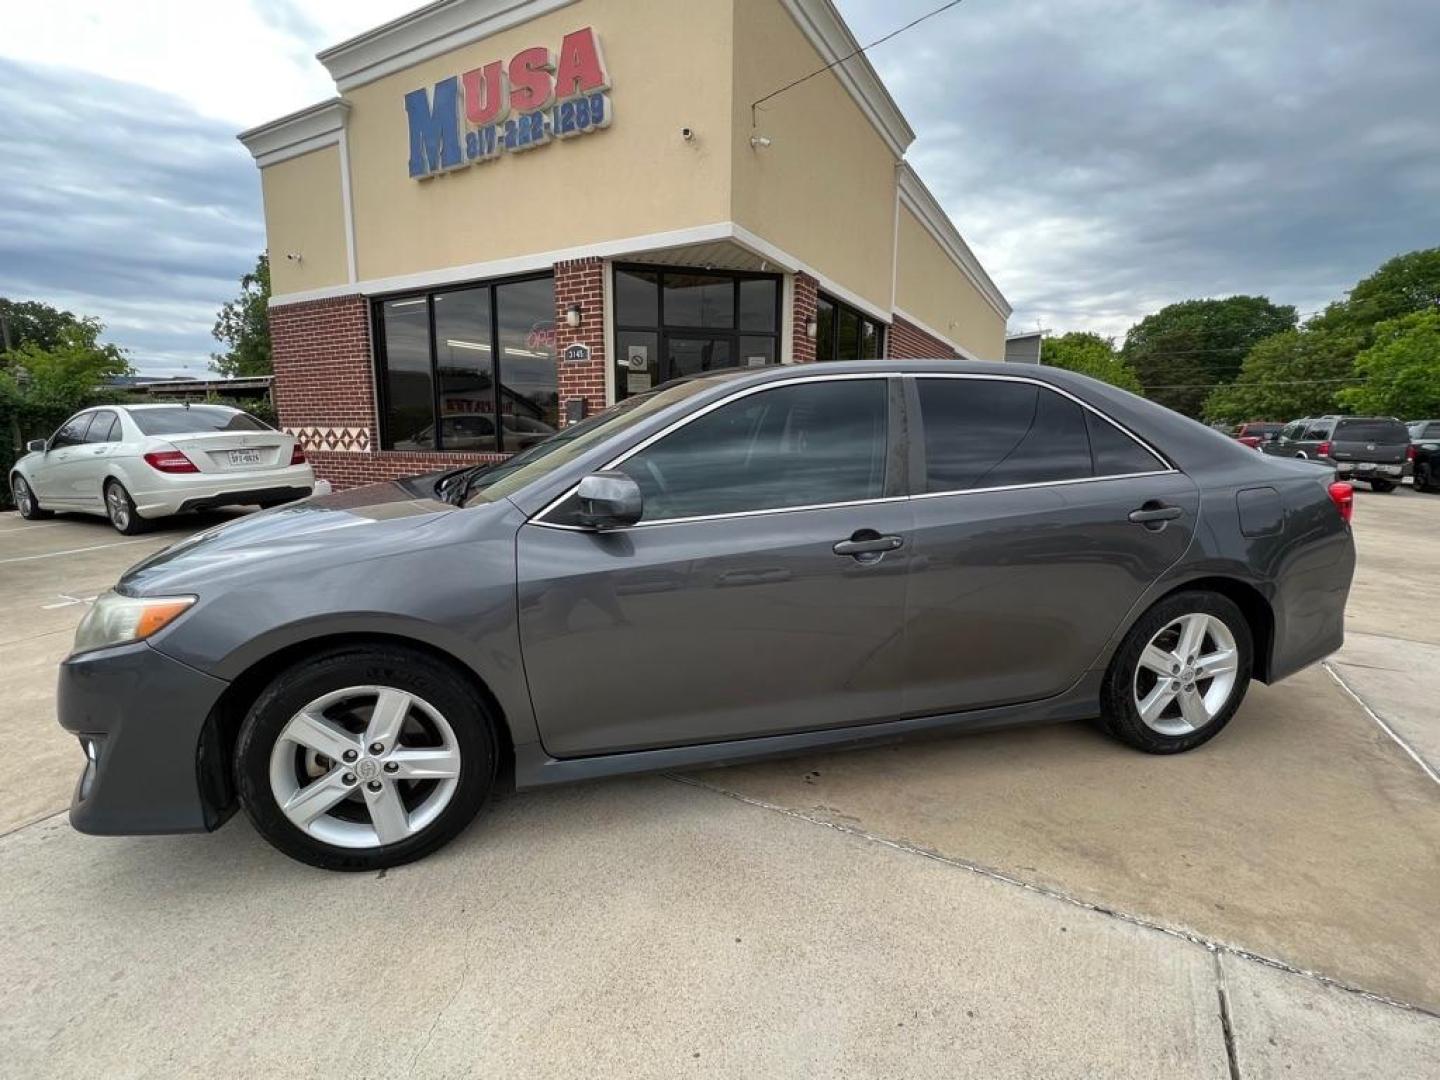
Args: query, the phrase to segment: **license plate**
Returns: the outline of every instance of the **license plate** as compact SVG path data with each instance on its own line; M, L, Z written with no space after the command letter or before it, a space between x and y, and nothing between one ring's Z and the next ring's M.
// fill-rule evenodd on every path
M233 466L240 465L257 465L261 463L261 456L259 450L253 449L238 449L228 451L229 464Z

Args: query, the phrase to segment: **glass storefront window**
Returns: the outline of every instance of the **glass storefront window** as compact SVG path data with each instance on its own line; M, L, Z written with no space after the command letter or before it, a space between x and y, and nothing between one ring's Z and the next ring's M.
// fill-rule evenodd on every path
M817 311L816 360L823 361L867 359L878 359L884 355L884 324L841 302L821 294L817 299Z
M547 277L478 285L386 301L376 307L379 378L382 394L382 448L394 450L468 452L513 452L540 441L558 428L558 386L554 352L553 279Z
M734 325L735 309L735 281L731 276L671 271L664 275L663 288L664 317L667 325L722 329L728 329Z
M500 361L500 413L502 448L508 452L522 450L554 433L558 428L558 386L554 350L555 337L553 287L550 278L496 285L495 290Z
M616 269L614 276L615 290L615 317L618 325L652 326L658 323L659 277L658 272L629 269Z
M429 311L427 297L385 301L382 307L383 331L381 335L386 361L382 383L386 405L386 429L389 442L395 449L428 450L435 449L434 400L429 341Z

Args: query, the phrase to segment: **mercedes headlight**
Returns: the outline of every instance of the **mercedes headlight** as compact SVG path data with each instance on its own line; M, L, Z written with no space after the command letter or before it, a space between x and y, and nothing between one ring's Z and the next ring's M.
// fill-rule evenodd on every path
M96 598L77 628L73 652L81 652L144 639L156 633L175 620L194 603L195 597L155 597L133 598L109 591Z

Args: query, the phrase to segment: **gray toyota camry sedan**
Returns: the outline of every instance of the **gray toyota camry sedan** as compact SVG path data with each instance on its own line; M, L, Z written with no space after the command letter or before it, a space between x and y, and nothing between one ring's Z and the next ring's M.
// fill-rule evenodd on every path
M395 865L433 852L467 825L503 774L519 788L1012 724L1095 718L1109 735L1149 754L1191 750L1215 736L1234 715L1252 678L1272 683L1337 650L1354 566L1350 488L1314 462L1264 456L1157 405L1064 370L973 363L889 361L709 373L630 398L501 464L357 488L250 516L185 540L131 568L88 612L59 674L59 716L87 757L70 815L76 829L106 835L216 829L239 806L281 852L322 867L355 871Z

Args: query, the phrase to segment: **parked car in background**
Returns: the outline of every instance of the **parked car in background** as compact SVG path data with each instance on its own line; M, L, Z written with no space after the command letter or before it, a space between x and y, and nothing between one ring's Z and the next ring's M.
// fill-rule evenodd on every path
M238 409L217 405L156 404L95 407L70 417L48 440L33 440L11 471L10 482L15 503L25 519L41 518L59 510L107 516L115 529L127 535L141 531L149 520L188 511L236 505L274 506L311 495L317 481L297 440Z
M1417 491L1440 493L1440 422L1427 422L1434 433L1431 437L1418 439L1411 446L1414 486Z
M1424 441L1440 441L1440 420L1419 420L1410 422L1406 425L1412 442L1417 443Z
M1239 442L1254 449L1259 449L1261 445L1280 433L1285 426L1282 422L1249 422L1240 424L1233 435Z
M947 731L1099 717L1111 736L1141 751L1167 755L1199 747L1231 721L1252 678L1275 682L1339 649L1354 563L1351 486L1304 462L1265 457L1165 408L1068 370L947 361L860 361L705 373L633 396L505 462L358 488L211 529L140 562L92 606L59 673L59 721L83 743L87 763L69 817L80 831L110 833L214 830L239 804L265 838L288 855L329 869L378 869L421 857L455 836L478 811L501 773L523 788L657 769L679 769Z
M1347 417L1331 415L1293 421L1284 428L1275 439L1262 445L1262 452L1272 455L1308 459L1334 466L1338 480L1365 480L1377 492L1391 492L1401 481L1412 454L1409 430L1398 419L1379 417Z

